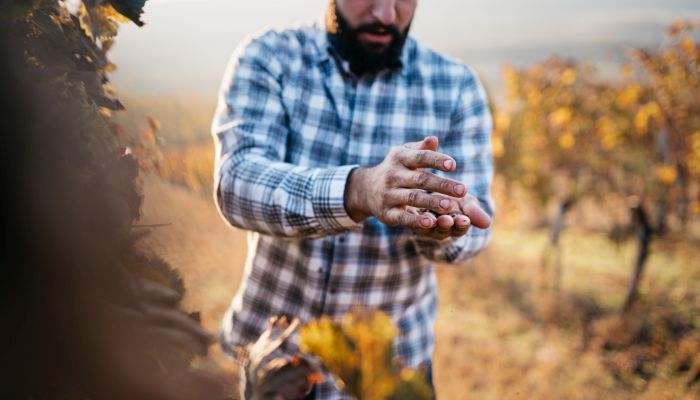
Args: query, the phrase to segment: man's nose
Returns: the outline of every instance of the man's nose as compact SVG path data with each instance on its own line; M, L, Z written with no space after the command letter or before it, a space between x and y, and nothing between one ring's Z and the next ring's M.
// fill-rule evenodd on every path
M384 25L394 25L396 22L396 0L377 0L374 4L372 10L372 15L376 20Z

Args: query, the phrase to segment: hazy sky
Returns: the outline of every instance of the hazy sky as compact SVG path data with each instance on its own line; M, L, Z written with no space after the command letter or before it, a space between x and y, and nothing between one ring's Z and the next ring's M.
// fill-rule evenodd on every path
M535 62L553 53L577 57L602 58L607 50L615 50L630 46L653 45L663 39L663 27L679 17L700 20L700 0L423 0L419 2L411 33L414 37L440 51L461 59L477 68L487 82L496 85L502 63L524 64ZM269 26L287 25L297 21L316 20L329 0L148 0L143 18L147 25L139 29L131 24L122 27L111 57L120 69L112 79L122 92L173 93L192 93L214 96L227 61L235 47L246 35Z

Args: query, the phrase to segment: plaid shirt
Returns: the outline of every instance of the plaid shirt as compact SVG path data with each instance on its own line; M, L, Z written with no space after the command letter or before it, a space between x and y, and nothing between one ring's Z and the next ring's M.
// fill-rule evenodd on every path
M421 46L409 36L401 56L402 68L357 79L330 46L326 32L317 25L305 25L292 29L269 31L242 44L234 54L223 81L220 100L212 128L216 146L215 199L221 214L232 225L249 231L248 254L243 280L222 323L221 340L224 350L240 359L246 355L242 348L259 337L271 315L298 316L303 322L321 315L340 316L357 304L387 311L400 330L395 350L408 366L416 367L432 359L437 299L433 261L458 262L474 257L488 243L492 231L472 228L465 236L438 241L417 236L406 228L387 226L372 218L358 224L349 217L344 206L344 191L348 175L354 167L380 164L392 147L433 135L440 139L440 151L452 156L459 166L449 176L464 183L490 216L494 209L490 193L493 165L490 143L491 119L484 90L471 69ZM338 398L342 395L328 382L317 387L318 398Z

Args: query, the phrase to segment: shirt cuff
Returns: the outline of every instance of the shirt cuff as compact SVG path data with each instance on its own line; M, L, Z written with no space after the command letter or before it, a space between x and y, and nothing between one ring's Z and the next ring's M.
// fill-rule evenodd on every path
M315 215L324 231L340 233L360 226L360 223L354 221L348 214L344 204L345 190L349 175L359 165L350 165L321 170L315 178L313 184L313 195L312 202Z

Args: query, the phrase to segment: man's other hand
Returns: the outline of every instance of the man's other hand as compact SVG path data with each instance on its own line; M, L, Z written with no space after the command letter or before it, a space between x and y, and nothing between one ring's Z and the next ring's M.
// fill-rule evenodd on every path
M458 200L461 212L449 215L438 215L435 228L429 229L416 230L417 234L439 240L449 237L457 237L465 235L471 226L475 226L483 229L488 228L491 224L491 219L480 207L478 201L474 196L468 194L464 197ZM429 211L418 209L414 207L406 207L406 211L410 213L419 215L424 214L428 214L433 215Z
M387 225L405 227L418 233L439 239L451 236L460 236L465 234L470 226L485 227L490 226L490 219L479 207L475 197L467 195L467 187L458 181L440 177L422 169L430 168L452 173L456 168L456 161L450 156L437 152L438 139L432 135L419 142L409 143L393 148L379 165L369 168L359 168L353 171L346 186L345 203L349 216L357 222L373 216ZM428 209L439 216L429 213L417 213L415 209Z

